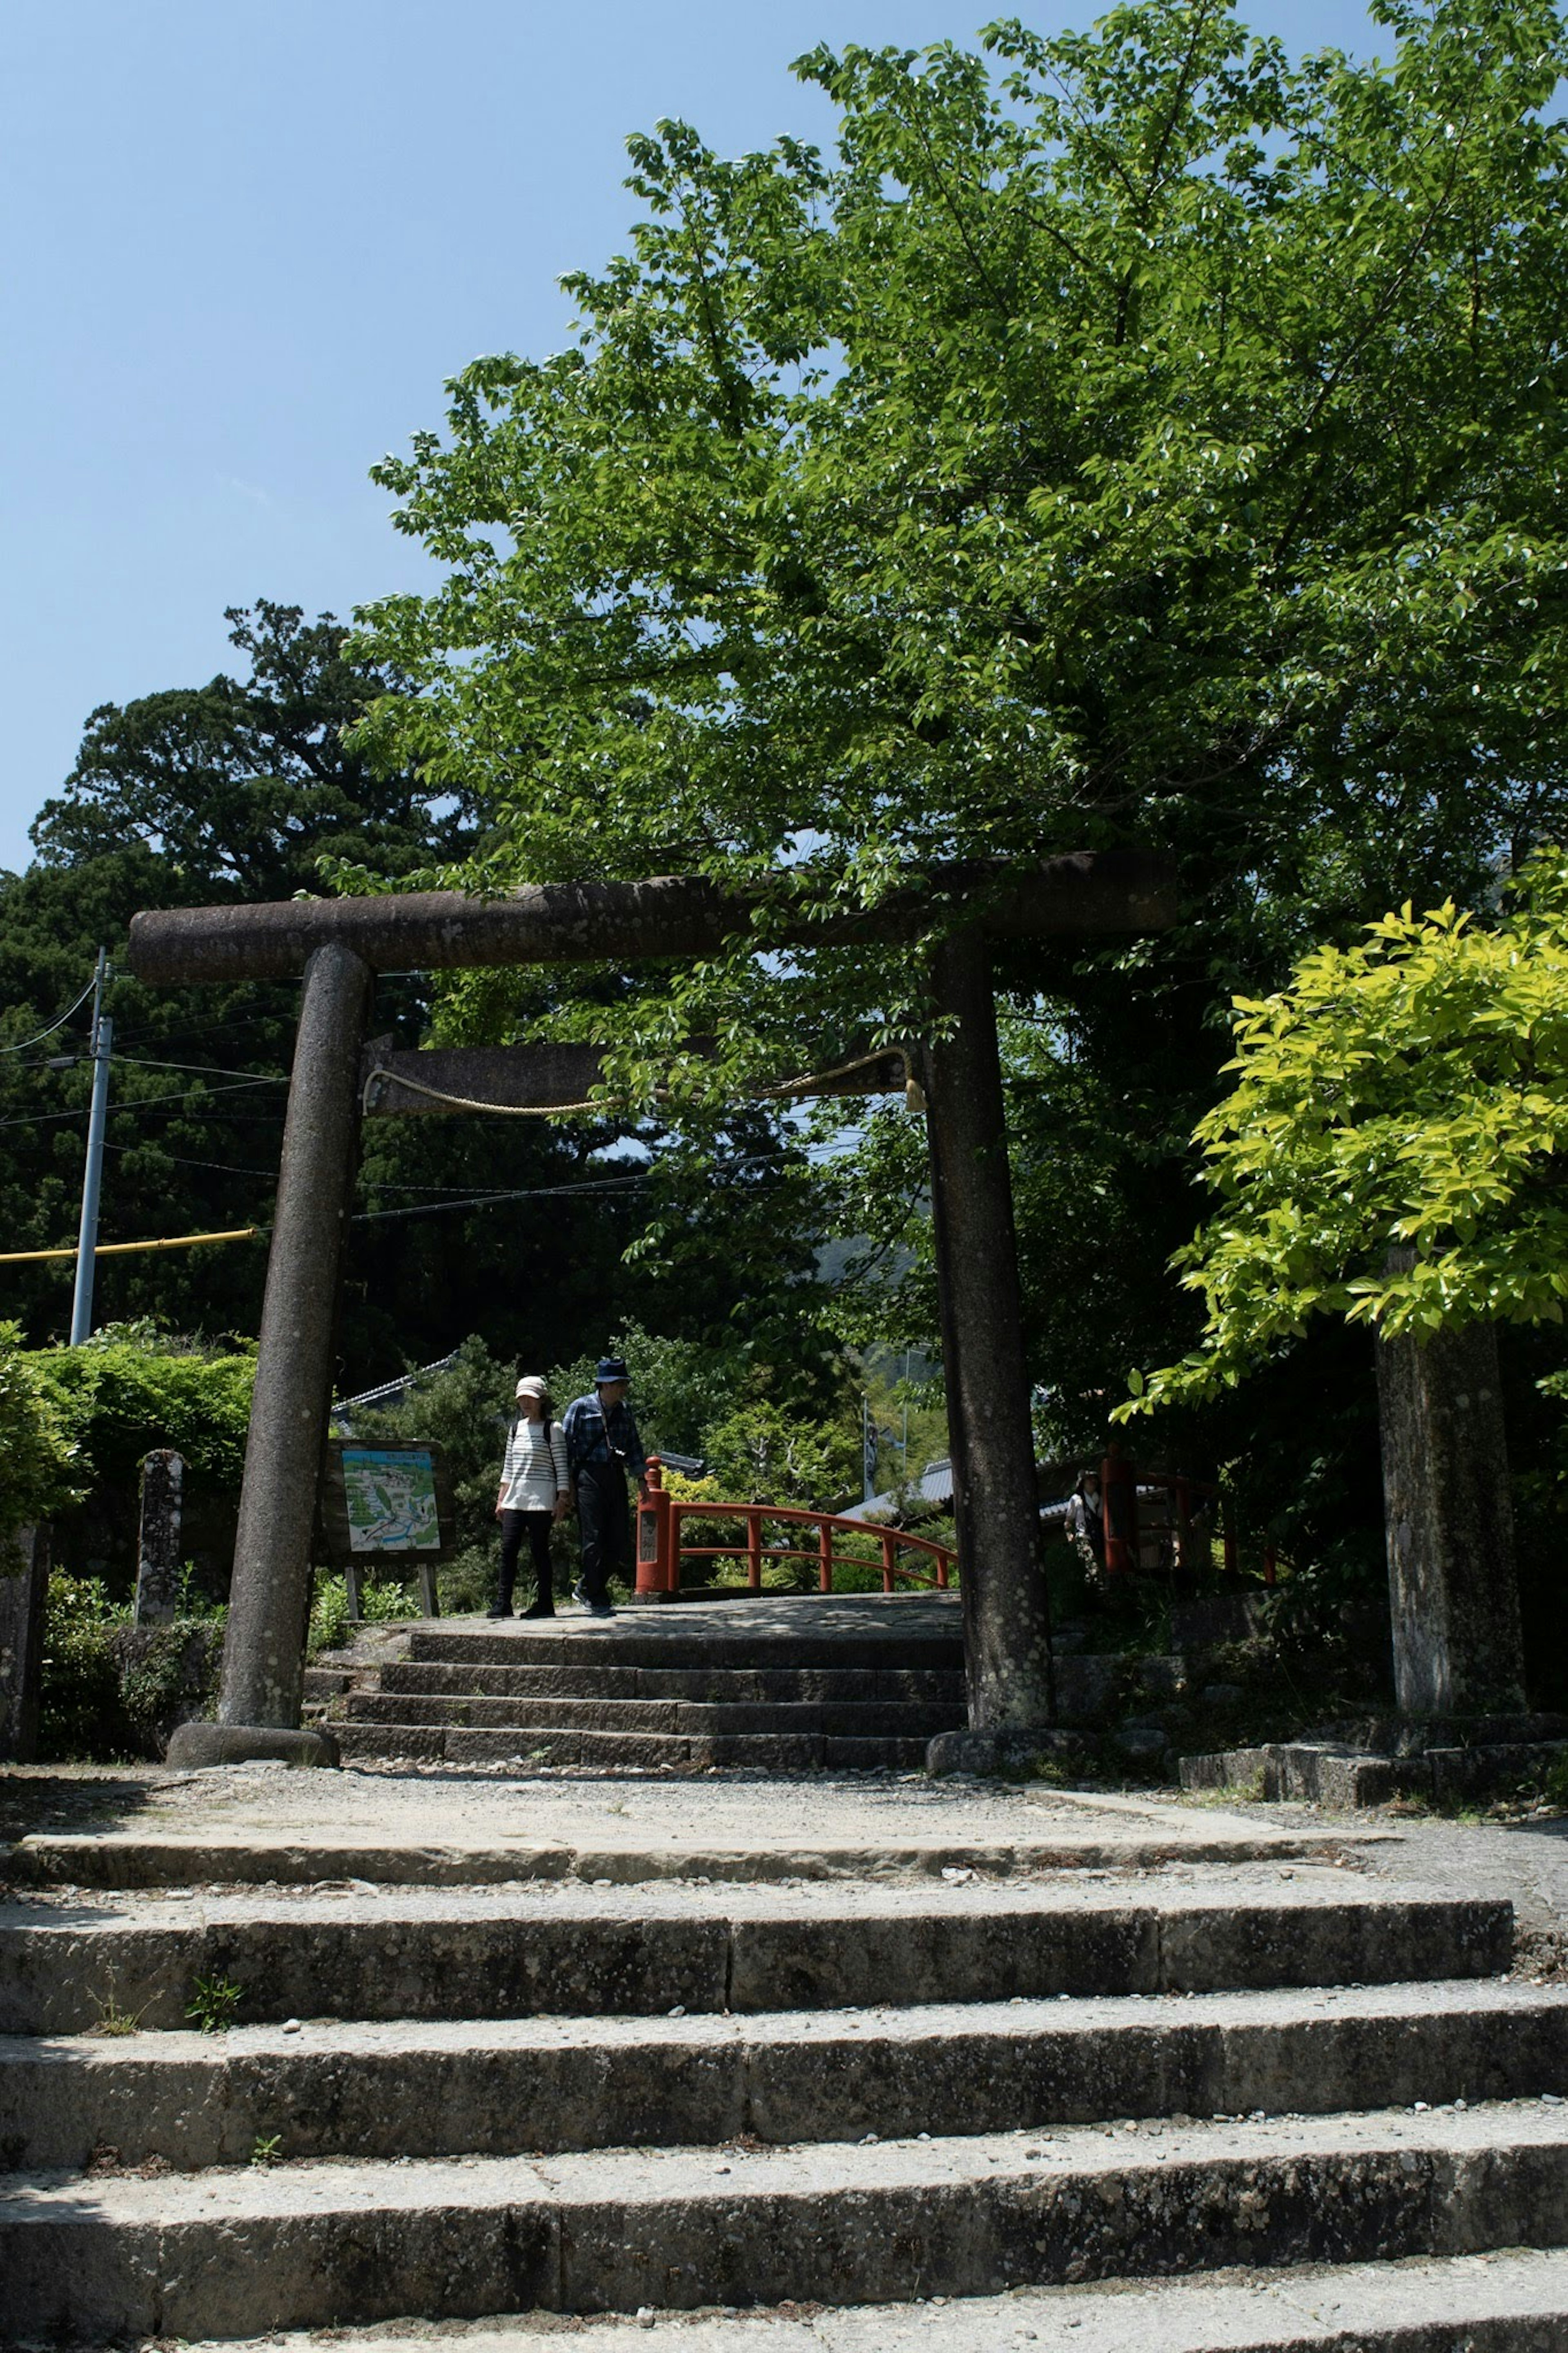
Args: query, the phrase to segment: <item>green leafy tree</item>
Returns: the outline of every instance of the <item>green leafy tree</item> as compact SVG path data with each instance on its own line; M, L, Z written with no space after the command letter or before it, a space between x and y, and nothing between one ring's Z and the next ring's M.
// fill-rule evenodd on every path
M1390 0L1374 12L1399 42L1392 71L1328 54L1296 64L1207 0L1152 0L1116 10L1093 34L1042 37L1010 21L985 36L989 55L817 50L799 67L840 110L833 159L793 143L725 162L679 122L630 142L641 218L626 256L571 280L580 332L555 359L480 359L455 380L446 426L375 470L447 577L432 596L386 598L365 615L364 653L407 683L379 701L361 736L379 756L479 792L491 820L478 880L700 870L733 882L791 865L795 907L868 902L941 857L1016 857L1136 833L1180 854L1202 919L1238 957L1330 911L1354 920L1384 877L1466 871L1531 839L1562 801L1561 750L1540 719L1562 681L1562 124L1542 115L1568 57L1563 20L1547 0ZM812 1021L918 1014L918 958L816 954L787 975L755 963L752 943L667 991L659 1044L670 1048L669 997L727 1036L712 1089Z
M81 1472L78 1450L66 1421L22 1345L22 1335L15 1322L0 1322L0 1546L4 1546L20 1527L38 1522L81 1492Z
M481 854L452 871L474 882L700 870L733 884L789 868L796 909L871 902L944 858L1012 858L1134 839L1163 847L1180 867L1187 916L1164 940L1096 955L1033 948L998 956L998 981L1034 1035L1013 1042L1009 1085L1031 1360L1064 1447L1092 1442L1132 1363L1173 1360L1196 1343L1201 1316L1167 1269L1199 1206L1186 1136L1217 1094L1230 996L1267 994L1315 941L1348 943L1388 905L1471 902L1537 843L1568 835L1559 707L1564 659L1563 122L1548 110L1568 58L1563 15L1549 0L1386 0L1391 64L1290 56L1207 0L1146 0L1079 34L993 26L983 51L817 50L798 68L837 108L836 144L721 159L679 122L631 142L639 220L625 253L571 280L579 333L557 357L480 359L453 380L445 420L376 472L445 577L431 596L386 598L363 615L364 655L402 680L364 724L375 756L475 788L488 820ZM899 951L768 955L769 919L731 955L628 999L621 1076L634 1099L674 1077L694 1136L700 1099L790 1067L803 1042L926 1027L921 944L949 913L931 897ZM1325 1332L1258 1383L1186 1417L1190 1467L1227 1466L1308 1531L1378 1511L1366 1353ZM868 1282L839 1315L853 1338L935 1342L918 1134L873 1120L859 1166L825 1179L823 1224L865 1242ZM696 1030L724 1041L707 1079L679 1059Z
M263 900L319 888L317 862L325 849L345 861L373 858L381 871L403 874L462 852L473 833L470 798L459 782L437 798L407 768L374 771L345 738L374 691L395 686L389 673L369 674L345 652L345 629L329 614L308 622L300 608L261 600L252 608L229 608L230 641L249 663L245 681L220 674L202 688L166 690L91 712L76 763L60 794L46 802L30 831L43 864L80 866L138 841L215 890Z
M752 1398L704 1431L703 1451L709 1463L709 1482L724 1500L781 1503L806 1508L836 1509L858 1492L859 1434L843 1422L815 1422L791 1412L766 1398Z
M751 1387L755 1362L736 1334L728 1335L728 1345L711 1345L700 1336L667 1336L631 1319L619 1319L600 1345L551 1371L548 1377L558 1412L563 1414L572 1400L594 1388L595 1363L603 1353L625 1357L632 1373L631 1403L647 1451L694 1455L702 1453L707 1427L725 1417L740 1395Z
M1416 1335L1479 1320L1561 1323L1568 1293L1568 1208L1562 1200L1562 1157L1568 1140L1568 857L1542 852L1517 881L1511 912L1494 928L1480 928L1450 902L1418 917L1409 904L1371 926L1365 945L1320 949L1299 962L1290 987L1263 1000L1237 1000L1233 1090L1195 1131L1221 1208L1179 1256L1184 1285L1204 1299L1203 1346L1147 1381L1122 1412L1156 1408L1234 1383L1324 1315Z
M109 999L116 1028L101 1229L106 1241L267 1224L271 1213L298 996L295 987L259 983L172 990L143 987L123 971L123 939L136 909L319 891L323 855L406 877L457 853L474 830L465 799L369 766L343 735L387 677L349 660L340 624L267 603L229 616L245 673L97 711L65 791L47 804L33 831L40 855L24 874L0 876L0 1211L13 1249L58 1247L75 1238L90 1071L82 1053L88 1010L29 1046L80 995L100 942L120 965ZM619 1130L600 1122L564 1134L539 1122L421 1119L368 1123L345 1282L344 1387L354 1388L443 1353L481 1321L499 1344L553 1353L608 1311L618 1251L634 1237L637 1187L573 1192L598 1176L590 1155ZM96 1289L100 1317L214 1334L257 1331L265 1264L264 1241L100 1261ZM3 1303L40 1341L59 1332L69 1310L70 1262L7 1267ZM387 976L377 987L377 1023L412 1045L426 1036L431 1008L421 976Z

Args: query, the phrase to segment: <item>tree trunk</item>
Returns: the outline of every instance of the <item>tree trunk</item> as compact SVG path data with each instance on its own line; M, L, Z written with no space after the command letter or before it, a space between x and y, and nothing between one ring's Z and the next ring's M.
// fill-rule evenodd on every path
M931 1045L923 1057L939 1293L965 1634L970 1725L977 1731L1047 1727L1055 1715L1049 1611L1040 1545L1028 1377L1025 1359L1016 1238L989 947L977 931L944 941L933 955L932 978L938 1011L956 1018L952 1033Z
M1495 1326L1479 1323L1458 1331L1377 1341L1376 1353L1395 1692L1400 1713L1413 1717L1518 1712L1526 1704L1510 1485Z

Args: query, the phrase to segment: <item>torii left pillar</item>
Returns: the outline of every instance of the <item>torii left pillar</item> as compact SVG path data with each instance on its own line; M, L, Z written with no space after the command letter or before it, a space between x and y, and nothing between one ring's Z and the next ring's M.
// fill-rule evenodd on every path
M353 950L333 942L315 949L306 965L264 1300L216 1724L190 1723L175 1730L167 1760L184 1767L269 1758L301 1765L336 1764L337 1748L328 1734L300 1727L305 1623L309 1609L315 1504L331 1402L334 1319L321 1303L335 1301L354 1177L362 1053L372 997L372 969Z

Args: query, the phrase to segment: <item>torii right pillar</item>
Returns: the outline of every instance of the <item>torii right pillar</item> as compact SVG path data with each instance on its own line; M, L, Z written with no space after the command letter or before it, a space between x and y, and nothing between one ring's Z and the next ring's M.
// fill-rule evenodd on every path
M977 926L952 934L934 950L931 976L936 1008L949 1025L923 1054L933 1222L964 1623L970 1731L934 1742L931 1762L937 1768L984 1767L1014 1742L1049 1728L1055 1715L1049 1606L1040 1541L1033 1437L990 945Z
M1456 1331L1377 1340L1376 1357L1395 1694L1400 1715L1411 1719L1519 1714L1525 1708L1523 1654L1496 1327L1484 1322Z

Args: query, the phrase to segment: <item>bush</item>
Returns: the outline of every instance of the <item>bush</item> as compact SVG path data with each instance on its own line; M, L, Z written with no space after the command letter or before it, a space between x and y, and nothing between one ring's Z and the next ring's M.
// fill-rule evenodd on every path
M21 1527L37 1523L81 1493L79 1451L56 1401L39 1377L36 1358L22 1350L19 1326L0 1322L0 1544Z
M143 1457L153 1449L172 1448L180 1453L189 1471L216 1482L237 1483L241 1473L255 1373L254 1352L223 1351L160 1332L150 1321L130 1325L106 1326L82 1346L33 1351L27 1360L34 1378L91 1478L100 1482L137 1480Z
M307 1641L307 1657L311 1659L322 1651L342 1649L350 1638L352 1628L346 1577L340 1573L317 1578L312 1599ZM422 1613L417 1594L413 1588L396 1581L376 1582L362 1577L360 1588L362 1621L383 1622L416 1618Z
M100 1579L77 1577L58 1570L51 1575L46 1606L39 1749L45 1760L116 1761L160 1757L176 1724L212 1712L221 1662L223 1611L144 1628L133 1625L129 1607L113 1602Z

